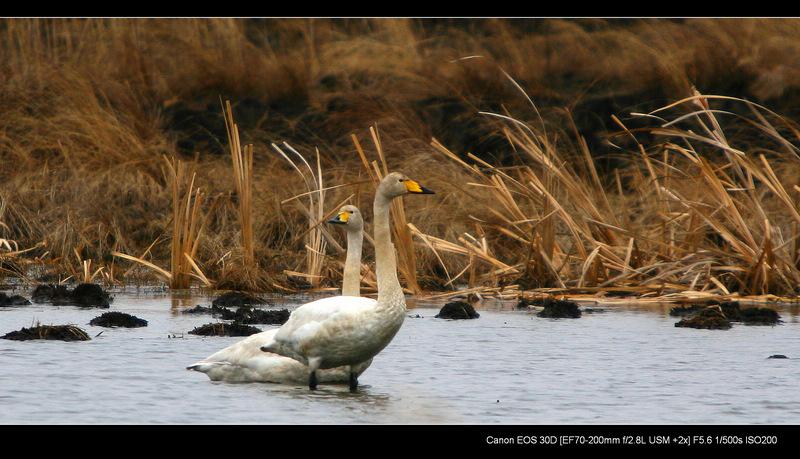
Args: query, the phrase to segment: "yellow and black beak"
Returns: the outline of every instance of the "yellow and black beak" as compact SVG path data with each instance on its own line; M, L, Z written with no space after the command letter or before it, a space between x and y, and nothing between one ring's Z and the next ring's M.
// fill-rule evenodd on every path
M434 191L420 185L416 181L408 179L403 181L409 193L418 194L435 194Z
M341 224L345 224L347 223L351 213L344 211L338 213L335 217L329 220L328 223Z

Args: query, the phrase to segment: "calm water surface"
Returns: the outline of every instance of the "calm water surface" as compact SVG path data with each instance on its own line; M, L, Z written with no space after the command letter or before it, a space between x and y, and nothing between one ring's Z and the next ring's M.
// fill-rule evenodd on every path
M7 424L312 424L795 424L800 422L800 398L797 386L800 375L800 325L796 309L777 307L784 323L777 326L736 326L726 332L675 328L676 318L668 316L669 306L595 305L603 312L585 313L578 319L544 319L506 304L487 300L477 306L479 319L454 321L434 318L443 303L413 303L401 331L360 378L360 393L350 394L345 386L321 386L315 393L302 386L255 383L212 382L204 375L184 367L242 339L235 337L202 337L186 333L197 326L218 320L210 316L182 314L181 310L212 304L209 296L119 292L109 310L129 313L150 322L147 327L134 329L94 327L87 323L107 310L45 305L0 308L0 335L34 324L76 324L93 338L84 342L0 340L0 423ZM789 359L768 359L773 354L783 354ZM280 303L274 306L292 308L296 305Z

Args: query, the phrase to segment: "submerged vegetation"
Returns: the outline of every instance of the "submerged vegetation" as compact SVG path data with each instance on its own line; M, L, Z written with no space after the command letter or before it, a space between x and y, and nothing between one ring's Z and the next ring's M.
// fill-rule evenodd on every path
M466 291L478 295L516 295L525 290L664 298L672 295L797 297L800 284L800 163L798 117L800 20L794 19L157 19L1 19L0 23L0 276L27 283L100 282L110 285L163 282L174 288L201 287L268 292L293 292L339 286L342 236L322 223L345 201L359 206L366 215L365 291L375 287L371 264L371 206L374 184L387 170L402 170L437 191L436 199L405 201L393 209L401 281L410 293Z

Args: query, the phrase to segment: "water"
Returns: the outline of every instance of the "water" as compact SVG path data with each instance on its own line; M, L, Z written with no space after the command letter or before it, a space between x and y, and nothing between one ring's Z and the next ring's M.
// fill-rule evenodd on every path
M303 386L256 383L211 382L204 374L185 370L185 366L237 341L238 337L204 337L187 334L190 329L217 320L207 315L180 314L182 309L210 305L211 297L158 294L118 293L110 310L128 313L149 321L148 327L131 329L94 327L87 323L107 310L45 305L0 308L0 335L34 324L77 324L93 338L84 342L0 340L0 424L568 424L795 424L800 422L800 397L796 394L800 366L800 322L795 310L779 309L784 323L774 327L736 325L728 331L677 328L666 307L600 306L604 312L584 313L580 319L544 319L502 303L488 302L478 306L480 319L453 321L434 318L441 304L416 303L395 339L360 378L360 392L351 395L345 386L322 386L313 393ZM789 359L768 359L773 354L785 354Z

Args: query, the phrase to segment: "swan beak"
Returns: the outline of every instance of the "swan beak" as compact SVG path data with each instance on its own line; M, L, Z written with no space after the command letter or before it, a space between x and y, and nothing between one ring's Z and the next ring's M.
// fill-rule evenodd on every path
M328 223L341 224L346 224L349 218L350 214L349 212L339 212L336 217L332 218L333 219L328 220Z
M412 180L405 180L404 183L409 193L418 194L435 194L435 192L425 187L420 185L416 182Z

